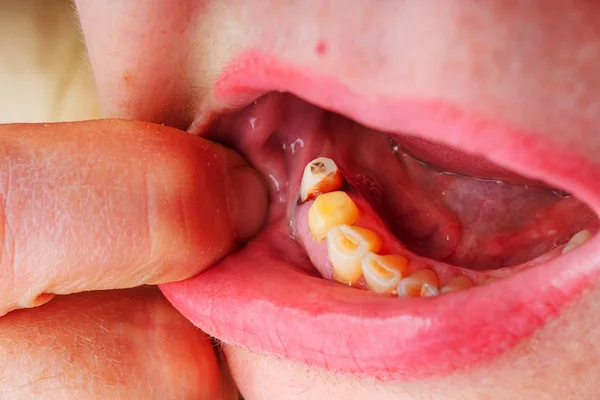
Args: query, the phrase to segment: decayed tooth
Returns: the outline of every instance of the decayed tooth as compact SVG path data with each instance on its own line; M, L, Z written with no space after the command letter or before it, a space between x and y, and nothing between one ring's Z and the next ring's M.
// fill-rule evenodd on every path
M308 223L311 235L316 240L323 240L332 228L339 225L352 225L357 221L360 215L359 209L351 198L345 192L337 191L323 194L317 197L311 206L308 213Z
M376 253L381 247L381 238L373 231L355 226L339 225L330 230L327 236L328 257L333 267L334 276L337 281L348 284L356 283L362 277L361 261L366 254L370 252Z
M300 192L301 202L314 199L318 194L332 192L338 190L342 187L343 180L342 176L335 163L332 159L324 157L320 157L308 163L305 168L302 178Z
M593 237L592 233L588 230L584 229L574 235L565 246L562 251L562 255L580 246Z
M369 251L363 258L361 264L363 274L368 287L375 292L380 293L390 293L395 292L399 281L406 273L406 267L408 262L405 257L398 255L379 255Z
M463 275L459 275L452 278L446 285L441 288L440 293L443 294L466 289L474 286L473 281L469 278Z
M398 296L405 297L435 296L435 295L439 294L438 287L438 278L436 272L430 269L422 269L415 272L409 276L400 280L397 287Z

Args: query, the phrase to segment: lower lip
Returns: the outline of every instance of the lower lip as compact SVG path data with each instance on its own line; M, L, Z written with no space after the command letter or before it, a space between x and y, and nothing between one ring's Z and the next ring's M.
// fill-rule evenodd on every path
M583 292L600 273L600 252L594 250L600 241L596 238L579 249L545 264L492 284L436 298L424 299L391 299L324 280L291 266L272 245L288 235L283 224L273 225L239 252L227 258L216 267L186 281L164 285L160 288L177 309L198 327L221 340L261 354L271 354L328 370L383 379L411 379L447 374L501 354L532 334ZM485 154L496 163L534 179L540 179L571 192L596 209L600 206L598 191L600 171L581 158L545 140L542 136L505 129L471 118L448 106L421 102L385 102L359 107L359 98L339 85L288 71L273 63L260 63L252 54L236 62L235 72L227 72L216 90L222 98L258 93L262 90L281 87L326 108L380 122L376 128L389 131L427 132L425 139L437 141L477 154ZM306 92L305 88L319 88L320 94ZM285 255L295 262L304 256ZM294 77L293 82L285 82L286 77Z
M227 258L218 266L187 281L164 285L160 288L172 304L200 329L223 341L262 354L269 354L337 372L372 376L382 379L415 379L435 375L443 375L501 354L530 335L581 293L598 273L599 255L590 251L598 241L546 264L492 284L436 298L424 299L394 299L378 296L369 291L354 289L318 278L277 259L269 245L283 234L283 229L272 228L266 231L243 250Z

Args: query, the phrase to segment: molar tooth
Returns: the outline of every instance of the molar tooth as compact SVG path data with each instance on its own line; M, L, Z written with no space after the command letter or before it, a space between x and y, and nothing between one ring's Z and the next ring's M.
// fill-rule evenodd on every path
M381 247L381 239L374 231L354 226L340 225L331 229L327 235L327 243L329 259L332 265L335 279L342 283L351 284L355 283L362 277L361 261L368 252L377 252Z
M575 234L569 241L562 250L562 254L569 252L580 246L592 238L592 234L589 230L585 229Z
M398 296L407 297L434 296L438 294L438 278L436 272L430 269L422 269L415 272L409 276L400 280L397 287Z
M342 186L343 179L338 167L332 159L324 157L320 157L313 160L307 164L304 170L301 183L300 194L302 203L315 197L322 193L326 193L339 190Z
M316 240L323 240L331 229L339 225L352 225L357 221L360 215L359 209L351 198L345 192L339 191L319 195L311 206L308 213L308 223L311 235Z
M408 262L405 257L398 255L379 255L369 251L363 258L361 263L362 271L368 287L375 292L380 293L392 293L396 290L398 282L406 273L406 267Z
M441 288L440 293L443 294L466 289L474 286L473 281L469 278L463 275L459 275L452 278L445 286Z

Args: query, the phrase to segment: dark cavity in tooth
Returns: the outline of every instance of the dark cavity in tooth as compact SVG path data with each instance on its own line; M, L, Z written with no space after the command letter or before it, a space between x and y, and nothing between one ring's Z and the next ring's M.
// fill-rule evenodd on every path
M325 167L324 163L320 162L316 162L312 164L311 165L310 170L311 168L311 173L315 174L319 174L325 172Z

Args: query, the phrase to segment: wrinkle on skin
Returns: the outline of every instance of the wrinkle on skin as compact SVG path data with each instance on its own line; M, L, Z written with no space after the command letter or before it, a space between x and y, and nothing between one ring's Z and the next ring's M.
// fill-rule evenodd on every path
M233 399L230 389L222 387L216 357L209 339L177 313L154 288L140 288L126 291L88 293L58 298L46 305L32 310L16 311L0 319L0 375L7 384L0 386L0 398L25 398L42 395L58 399L137 398L160 399L172 398L209 399Z

